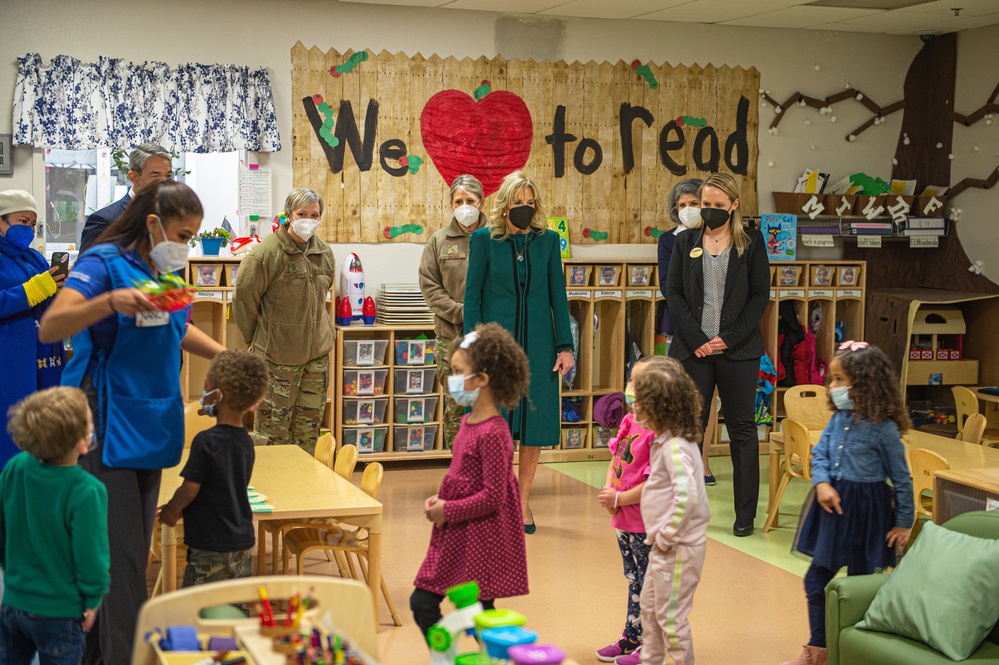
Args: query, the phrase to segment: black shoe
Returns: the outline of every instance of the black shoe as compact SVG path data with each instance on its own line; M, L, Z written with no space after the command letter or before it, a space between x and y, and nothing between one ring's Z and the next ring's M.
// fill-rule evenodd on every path
M534 534L536 530L536 525L533 521L530 523L524 523L524 529L526 535Z
M751 522L746 525L741 525L737 522L733 527L733 534L738 537L745 537L753 535L754 531L754 524Z

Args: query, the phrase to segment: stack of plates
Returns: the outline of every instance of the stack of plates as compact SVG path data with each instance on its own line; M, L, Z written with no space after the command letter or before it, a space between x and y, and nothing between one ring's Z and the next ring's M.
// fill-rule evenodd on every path
M434 317L426 302L418 284L382 284L377 302L377 323L388 325L408 325L433 324Z

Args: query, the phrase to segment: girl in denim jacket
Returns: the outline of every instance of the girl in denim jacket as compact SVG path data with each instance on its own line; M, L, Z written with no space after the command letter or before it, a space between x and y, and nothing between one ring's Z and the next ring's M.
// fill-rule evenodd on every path
M805 503L794 546L795 550L812 557L812 563L804 579L811 632L810 640L799 657L784 665L825 665L827 658L825 636L825 587L844 565L848 575L870 574L896 565L895 552L907 543L914 518L912 485L901 434L912 426L898 389L898 378L883 351L864 342L847 341L842 344L829 366L827 377L829 398L835 412L812 451L811 462L812 491Z

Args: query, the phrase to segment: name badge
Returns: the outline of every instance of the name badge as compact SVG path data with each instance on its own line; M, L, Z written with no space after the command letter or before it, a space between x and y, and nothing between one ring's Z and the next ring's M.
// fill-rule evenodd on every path
M690 258L699 258L703 253L703 249L699 247L696 247L691 250L689 254Z
M157 310L149 312L140 312L136 314L136 326L140 328L164 326L169 324L169 313Z

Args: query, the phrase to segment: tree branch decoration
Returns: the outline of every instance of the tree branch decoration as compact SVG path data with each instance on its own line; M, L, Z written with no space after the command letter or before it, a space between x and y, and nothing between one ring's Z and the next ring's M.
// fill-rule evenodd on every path
M997 85L987 102L977 110L967 116L954 111L950 115L955 122L969 126L987 117L987 124L991 124L992 114L999 112L999 106L995 102L998 95L999 97L999 85Z
M952 200L959 194L965 190L972 187L984 189L989 189L996 185L999 180L999 166L991 172L988 178L984 179L965 178L949 188L947 194L948 198Z
M886 106L882 107L860 91L853 88L848 88L843 91L822 99L811 97L795 91L782 105L770 96L769 90L760 89L760 98L774 105L776 115L770 126L772 133L776 133L776 129L785 114L783 111L794 105L801 107L809 106L818 109L821 115L832 113L832 105L850 99L855 99L871 111L873 115L870 119L846 136L845 140L851 142L855 140L857 136L873 125L878 125L884 122L886 116L905 108L905 100L900 100ZM830 120L835 123L836 117L832 116Z

